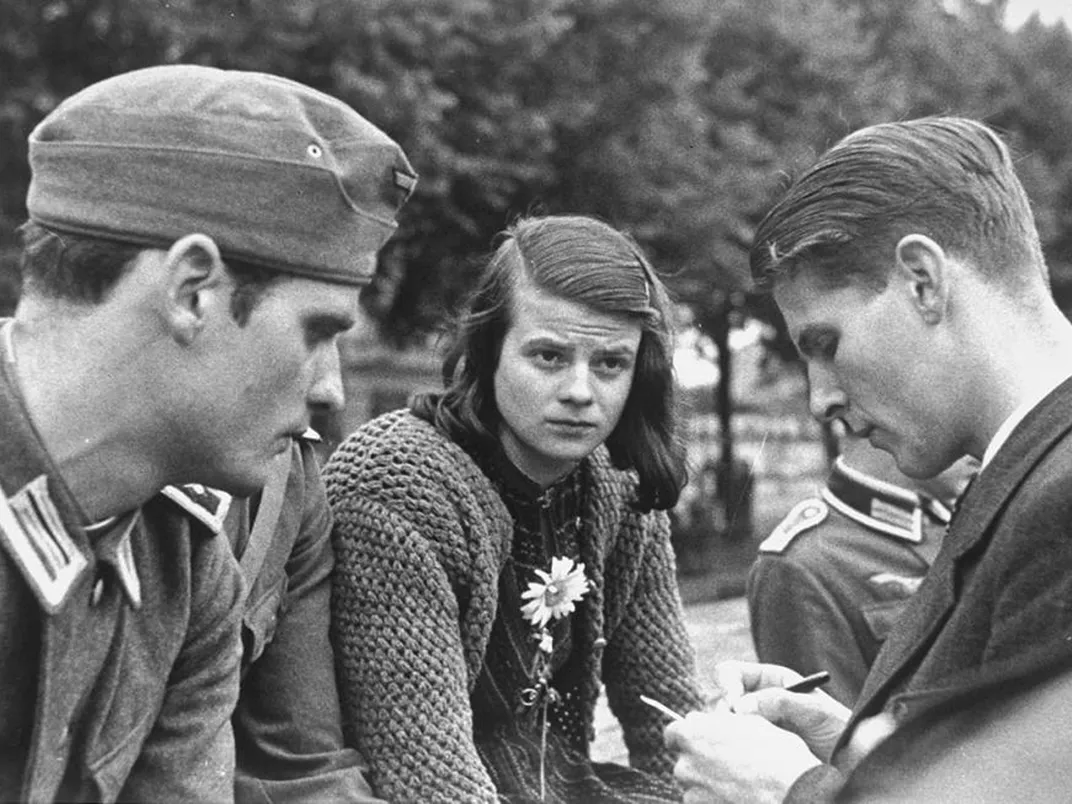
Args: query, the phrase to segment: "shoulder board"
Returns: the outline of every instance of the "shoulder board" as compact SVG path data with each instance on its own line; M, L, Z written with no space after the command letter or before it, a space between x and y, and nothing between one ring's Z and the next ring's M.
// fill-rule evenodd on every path
M816 526L825 520L829 512L827 504L819 498L809 498L797 504L774 530L768 538L759 545L759 551L766 553L782 553L798 535Z
M210 528L214 533L219 534L223 529L223 523L233 498L231 494L198 484L185 484L174 486L168 486L161 490L161 494L166 497L196 519Z
M309 426L301 435L301 438L308 441L317 442L322 441L322 437L316 430Z

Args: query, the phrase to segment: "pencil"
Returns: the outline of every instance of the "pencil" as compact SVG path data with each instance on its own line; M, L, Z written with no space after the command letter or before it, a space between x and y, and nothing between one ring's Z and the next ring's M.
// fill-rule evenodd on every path
M656 709L666 715L677 721L684 720L683 716L679 714L665 705L658 701L642 694L638 696L642 702Z
M785 686L786 691L804 693L810 692L831 681L831 676L829 672L824 670L806 676L798 681Z

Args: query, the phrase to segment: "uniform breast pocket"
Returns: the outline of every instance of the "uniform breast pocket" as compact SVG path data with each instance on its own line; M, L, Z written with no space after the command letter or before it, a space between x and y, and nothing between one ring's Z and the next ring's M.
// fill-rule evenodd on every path
M875 603L864 607L862 611L864 619L873 637L880 642L885 640L904 610L908 602L906 598Z
M148 712L137 708L137 713L131 720L131 725L119 728L108 728L108 735L118 739L98 758L89 767L90 774L97 787L98 799L103 802L115 802L142 752L143 747L156 720L157 710L154 706Z
M166 692L168 675L174 663L177 640L161 640L156 629L143 630L138 627L146 624L149 619L124 618L118 632L114 636L116 649L110 656L88 701L81 721L85 726L84 737L85 777L98 788L97 794L84 797L107 802L117 798L144 752L162 708Z
M283 598L286 586L286 576L284 575L264 590L254 589L254 595L247 604L243 619L242 639L243 643L243 670L257 660L273 639L283 607Z

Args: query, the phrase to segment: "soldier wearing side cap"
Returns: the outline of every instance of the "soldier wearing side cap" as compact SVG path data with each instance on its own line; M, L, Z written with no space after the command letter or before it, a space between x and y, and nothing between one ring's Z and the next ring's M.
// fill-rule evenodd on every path
M759 661L787 666L805 675L825 669L833 676L824 691L851 707L889 630L923 578L936 555L949 522L954 500L974 467L963 461L930 481L917 481L902 474L888 454L872 447L865 441L847 435L820 495L800 501L762 544L750 573L747 592L753 642Z
M236 793L251 800L369 799L359 755L343 746L327 621L330 516L306 434L311 408L342 403L336 336L354 323L360 292L416 178L400 147L345 104L297 83L258 73L173 65L136 71L92 85L61 104L30 135L29 222L23 226L23 294L13 318L0 323L0 419L5 447L0 467L0 800L226 801Z

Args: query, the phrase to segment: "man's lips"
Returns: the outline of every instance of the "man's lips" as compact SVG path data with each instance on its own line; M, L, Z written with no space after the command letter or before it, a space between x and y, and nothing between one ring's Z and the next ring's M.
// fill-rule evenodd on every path
M886 442L883 430L873 426L867 428L864 436L873 447L880 448L879 441Z
M870 438L878 429L875 425L867 423L853 424L846 419L841 417L840 421L851 436L855 438L862 439Z
M302 438L309 429L305 424L288 429L280 433L277 438L278 441L286 441L288 442Z

